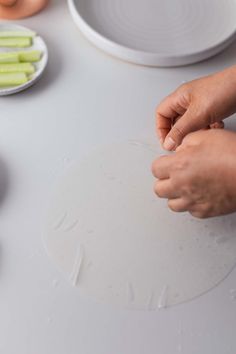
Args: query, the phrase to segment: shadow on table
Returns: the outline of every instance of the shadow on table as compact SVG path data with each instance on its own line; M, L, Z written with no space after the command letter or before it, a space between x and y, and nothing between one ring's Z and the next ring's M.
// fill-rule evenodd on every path
M5 200L9 189L9 173L6 165L3 159L0 156L0 208L1 206ZM1 248L0 250L1 252Z
M227 47L221 52L210 58L205 60L205 63L209 64L209 66L216 65L222 66L222 69L229 66L234 65L236 64L236 39L234 42Z

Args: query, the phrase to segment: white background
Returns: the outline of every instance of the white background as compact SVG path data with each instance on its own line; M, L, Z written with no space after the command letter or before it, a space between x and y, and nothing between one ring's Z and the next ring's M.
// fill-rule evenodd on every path
M95 303L91 300L79 297L79 289L72 288L47 257L42 241L42 234L51 193L56 182L71 161L79 160L94 147L128 139L155 138L154 110L157 103L181 83L218 70L233 64L236 60L236 43L215 58L196 65L180 68L164 69L139 67L112 58L97 50L84 39L70 18L65 0L54 0L44 12L30 19L18 22L35 30L46 39L49 49L49 64L44 76L37 85L25 92L11 97L0 98L0 168L1 172L0 239L0 353L9 354L186 354L236 354L236 302L231 299L230 290L236 287L236 271L232 272L228 278L212 291L192 302L156 312L132 312L119 310ZM229 125L236 127L231 118Z

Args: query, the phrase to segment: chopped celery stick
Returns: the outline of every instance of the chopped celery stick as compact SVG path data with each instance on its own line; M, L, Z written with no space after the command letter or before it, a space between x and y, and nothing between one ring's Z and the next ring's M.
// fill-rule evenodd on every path
M38 50L34 50L32 51L26 51L18 52L19 57L19 61L22 62L36 62L40 60L42 55L42 52Z
M27 82L28 80L28 79L25 73L0 73L0 87L5 87L18 86L23 84Z
M31 50L27 51L9 52L1 53L0 51L0 63L8 63L27 62L36 62L40 60L42 55L42 52L38 50L34 50L30 51Z
M19 61L19 55L17 53L13 53L9 52L7 53L0 53L0 64L3 63L18 63Z
M14 37L10 38L0 38L0 47L20 47L18 48L26 47L30 47L32 43L32 39L27 37Z
M18 30L20 31L0 31L0 38L4 38L17 37L29 37L31 38L36 36L36 32L32 31L22 30Z
M0 64L0 73L10 73L23 72L27 74L32 74L35 72L35 68L33 64L29 63L18 63L14 64L14 63L12 64Z

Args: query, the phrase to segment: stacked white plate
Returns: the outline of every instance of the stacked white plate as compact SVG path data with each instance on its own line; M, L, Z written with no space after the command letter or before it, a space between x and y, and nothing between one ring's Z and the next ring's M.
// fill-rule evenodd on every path
M211 57L224 49L236 39L236 0L230 0L114 0L68 0L70 11L75 22L83 33L91 42L104 51L121 59L139 64L153 66L174 66L190 64Z

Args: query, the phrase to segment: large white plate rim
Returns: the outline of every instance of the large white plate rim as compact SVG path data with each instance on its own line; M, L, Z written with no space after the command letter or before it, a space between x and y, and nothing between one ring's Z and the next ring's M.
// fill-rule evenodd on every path
M236 39L236 27L232 34L227 38L224 39L219 43L201 51L195 52L186 53L179 55L172 56L159 53L154 53L131 49L125 46L118 44L99 33L90 26L87 22L78 12L75 4L75 0L68 0L69 9L73 19L84 35L95 45L99 48L108 53L121 59L138 64L150 66L164 66L162 67L179 66L189 64L204 60L213 56L224 50L228 46Z

